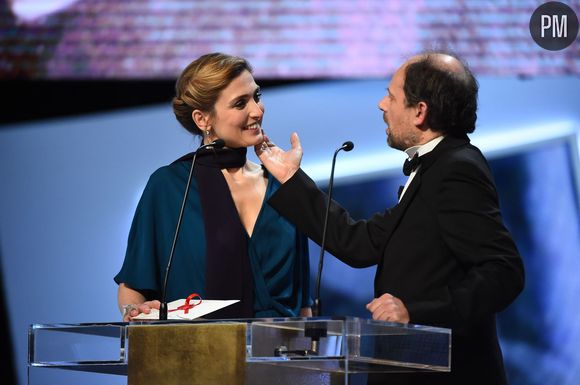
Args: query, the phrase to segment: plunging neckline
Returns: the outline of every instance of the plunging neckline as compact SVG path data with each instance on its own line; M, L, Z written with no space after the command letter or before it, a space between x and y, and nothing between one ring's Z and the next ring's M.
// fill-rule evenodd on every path
M272 185L270 175L267 170L263 165L260 165L264 174L260 177L266 179L266 184L259 211L253 226L252 233L250 234L244 224L242 220L234 199L228 182L223 173L222 175L230 193L229 195L232 202L236 210L237 216L238 221L246 236L248 240L252 240L252 238L257 228L264 209L265 204Z

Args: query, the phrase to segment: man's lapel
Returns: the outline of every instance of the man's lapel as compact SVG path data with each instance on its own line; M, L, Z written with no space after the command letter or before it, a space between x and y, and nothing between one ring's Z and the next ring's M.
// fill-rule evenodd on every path
M449 136L444 139L430 152L421 157L421 166L408 187L400 202L389 210L390 214L390 227L386 233L387 243L395 229L396 229L408 207L415 197L421 184L422 176L435 162L441 155L450 150L459 146L469 143L468 137L466 136L458 138Z
M388 209L388 226L385 231L385 235L386 239L385 245L387 245L389 241L392 234L397 227L409 205L412 201L418 190L421 182L420 183L421 178L420 173L417 173L408 187L400 202L396 205Z

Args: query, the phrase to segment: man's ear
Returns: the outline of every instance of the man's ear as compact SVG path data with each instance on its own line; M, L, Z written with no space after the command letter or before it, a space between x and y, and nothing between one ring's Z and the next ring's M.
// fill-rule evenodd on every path
M415 106L415 113L414 122L416 126L420 127L424 126L427 122L428 109L428 105L425 102L421 101Z
M197 127L203 131L208 130L210 125L209 122L209 114L197 109L192 112L192 118Z

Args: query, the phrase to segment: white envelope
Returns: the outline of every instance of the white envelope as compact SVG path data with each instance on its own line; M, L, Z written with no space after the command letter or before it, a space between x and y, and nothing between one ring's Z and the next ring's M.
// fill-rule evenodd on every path
M205 315L239 302L241 300L202 300L202 302L189 309L186 315L185 310L175 310L186 303L186 299L180 299L169 303L168 304L168 319L178 319L191 320ZM149 314L142 313L135 317L133 317L133 320L159 320L159 312L157 309L153 309ZM189 303L194 303L193 301Z

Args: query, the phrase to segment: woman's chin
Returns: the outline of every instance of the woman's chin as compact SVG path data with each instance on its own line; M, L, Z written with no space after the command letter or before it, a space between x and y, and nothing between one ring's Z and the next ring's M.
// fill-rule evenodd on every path
M244 138L243 140L235 141L226 141L226 146L230 148L252 147L253 147L262 143L263 141L263 136L264 135L260 134L256 136L251 138Z
M262 143L264 139L263 136L263 134L261 132L254 135L250 138L249 138L245 141L246 143L246 147L252 147L256 145L258 145Z

